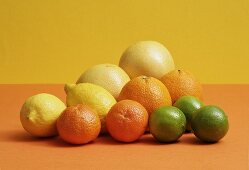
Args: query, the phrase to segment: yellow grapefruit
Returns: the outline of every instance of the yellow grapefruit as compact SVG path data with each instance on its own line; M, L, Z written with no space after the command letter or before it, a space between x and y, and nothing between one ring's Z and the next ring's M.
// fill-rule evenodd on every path
M121 90L126 83L130 80L129 76L126 74L124 70L116 65L112 64L98 64L100 65L96 65L86 70L80 77L77 82L77 84L80 83L90 83L98 85L102 87L108 91L117 99Z
M164 75L169 72L175 69L175 67L173 59L170 53L165 46L164 46L158 42L154 41L140 41L136 43L127 48L122 55L119 62L119 66L124 69L125 72L132 78L142 75L159 79Z

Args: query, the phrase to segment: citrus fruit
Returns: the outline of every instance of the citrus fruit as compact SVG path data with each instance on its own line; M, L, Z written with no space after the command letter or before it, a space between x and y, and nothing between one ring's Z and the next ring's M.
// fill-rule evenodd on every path
M154 137L156 139L160 142L174 142L178 140L181 137L185 130L186 126L186 119L182 111L179 109L175 107L171 106L164 106L155 110L151 115L149 121L150 132Z
M88 83L80 83L78 84L66 84L65 86L65 90L67 95L66 100L68 106L70 106L78 104L84 104L89 106L95 110L98 114L101 121L101 133L106 133L105 120L107 114L110 109L116 102L115 98L106 90L100 86L94 84Z
M187 71L181 70L175 70L170 72L165 75L160 79L168 89L172 99L173 104L178 98L179 98L182 96L194 96L200 99L202 98L202 87L200 83L194 76L194 75Z
M119 66L125 70L128 75L132 78L143 75L148 76L154 77L159 79L160 78L167 73L175 69L175 67L173 59L170 53L165 46L164 47L161 43L154 41L139 41L127 48L122 55L119 62Z
M126 74L124 70L116 65L112 64L98 64L100 65L96 65L86 70L80 77L77 82L77 84L80 83L92 83L100 86L104 88L108 91L116 98L117 98L122 88L130 79L128 75Z
M197 98L193 96L183 96L181 97L175 102L173 106L177 107L178 108L183 112L185 116L187 121L186 130L186 131L190 132L191 130L191 121L193 113L203 106L204 106L203 102L201 101Z
M140 138L145 131L148 123L148 114L145 108L139 103L135 101L129 100L122 100L117 103L112 107L107 116L106 121L107 128L110 135L115 139L122 142L132 142Z
M229 128L228 118L223 110L216 106L209 105L211 106L205 106L197 110L194 114L191 122L191 126L194 133L196 137L205 142L216 142L218 141L225 136Z
M28 98L22 106L20 113L20 120L24 129L32 135L34 136L41 137L47 137L57 135L56 122L57 119L65 108L66 108L65 104L59 99L55 96L51 95L52 94L40 93L42 94L37 94Z
M77 105L66 108L58 119L57 122L57 128L60 136L63 140L72 144L85 144L92 141L97 138L100 132L101 128L101 123L97 113L92 109L88 106L79 104Z
M161 106L170 105L172 105L171 98L169 93L167 89L162 82L161 83L158 79L151 77L143 76L139 76L129 81L123 88L119 96L118 101L126 99L128 99L136 101L143 105L146 109L149 115L156 109Z

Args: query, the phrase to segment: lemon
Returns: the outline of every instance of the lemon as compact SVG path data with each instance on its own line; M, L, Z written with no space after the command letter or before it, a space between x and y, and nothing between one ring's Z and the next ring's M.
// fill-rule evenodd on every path
M62 112L66 107L64 103L59 99L55 96L54 96L50 94L42 93L30 97L26 100L21 109L20 114L20 118L23 128L32 135L34 136L41 137L46 137L53 136L57 134L56 125L57 118L59 117Z
M117 99L117 98L123 87L130 79L129 77L124 70L116 65L112 64L98 64L86 70L80 77L77 82L78 83L92 83L100 86L104 88L108 91Z
M115 98L106 90L102 87L91 83L80 83L78 84L66 84L65 87L65 91L67 95L66 100L68 106L70 106L78 104L83 104L87 105L93 109L97 112L101 121L101 133L105 133L106 131L105 119L107 114L111 108L116 102Z
M154 41L140 41L136 43L127 48L125 51L122 55L119 62L119 66L124 69L128 75L132 78L142 75L144 75L150 77L154 77L158 79L159 79L164 75L169 72L175 69L175 67L173 59L170 53L165 46L164 47L161 43Z

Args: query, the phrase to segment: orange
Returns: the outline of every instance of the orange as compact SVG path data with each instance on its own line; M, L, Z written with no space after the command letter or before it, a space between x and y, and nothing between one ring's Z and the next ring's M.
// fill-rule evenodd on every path
M129 100L122 100L114 105L108 113L106 119L106 123L107 129L110 135L116 140L123 142L131 142L135 141L141 137L144 133L146 129L148 122L148 114L145 108L139 103L135 101Z
M161 78L162 83L167 87L171 96L173 104L174 103L175 103L177 99L183 96L193 96L199 98L197 99L202 99L202 88L201 84L196 78L193 74L187 71L181 70L175 70L168 73Z
M57 121L57 127L60 137L67 142L74 144L85 144L96 139L100 132L101 127L101 123L97 113L89 107L85 105L79 104L78 105L72 106L69 107L65 109Z
M138 102L144 106L149 114L149 115L156 109L162 106L167 106L172 105L171 98L169 93L167 89L163 83L157 79L152 77L143 76L139 76L129 81L123 88L119 96L118 101L126 99L134 100Z

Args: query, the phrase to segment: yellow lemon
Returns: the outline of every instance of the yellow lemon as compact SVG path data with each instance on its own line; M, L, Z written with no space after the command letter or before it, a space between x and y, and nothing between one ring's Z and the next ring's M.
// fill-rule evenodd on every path
M41 137L47 137L57 135L56 122L58 118L66 107L64 103L59 99L55 96L49 94L43 93L42 93L30 97L26 100L21 109L20 114L20 118L23 128L32 135L34 136Z
M78 83L92 83L100 86L104 88L108 91L117 99L117 98L123 87L130 79L128 75L126 74L124 70L116 65L112 64L98 64L100 65L96 65L86 70L80 77L77 82Z
M107 114L111 108L116 102L115 98L106 90L102 87L91 83L81 83L77 84L66 84L65 87L65 91L67 95L66 99L68 107L74 105L79 104L83 104L87 105L93 109L97 112L101 121L101 133L105 133L106 131L105 119Z
M154 41L140 41L136 43L127 48L125 51L122 55L119 62L119 66L124 69L125 72L132 78L142 75L144 75L150 77L154 77L158 79L159 79L164 75L169 72L175 69L175 67L173 59L170 53L165 46L164 46L158 42Z

